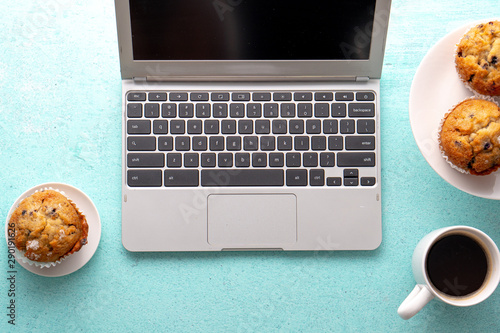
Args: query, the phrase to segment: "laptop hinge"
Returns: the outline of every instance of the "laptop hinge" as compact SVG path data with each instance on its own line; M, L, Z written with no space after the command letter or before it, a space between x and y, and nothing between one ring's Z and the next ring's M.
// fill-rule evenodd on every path
M344 81L368 81L368 77L340 76L336 77L330 76L148 76L146 77L134 77L134 82L210 82L251 82L264 81L268 82L279 81L311 82Z
M357 76L355 80L357 82L365 82L369 81L370 78L365 76Z

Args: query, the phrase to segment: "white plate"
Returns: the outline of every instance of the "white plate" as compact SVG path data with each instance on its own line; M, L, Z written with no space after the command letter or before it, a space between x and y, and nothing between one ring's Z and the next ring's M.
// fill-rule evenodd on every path
M8 242L8 224L11 215L23 199L37 191L46 188L51 188L59 190L65 193L85 215L89 226L88 243L82 247L79 251L69 256L58 264L54 266L41 268L24 262L17 259L17 263L29 271L42 276L53 277L63 276L74 272L82 267L91 259L97 248L101 237L101 226L99 214L95 206L89 197L85 193L74 187L66 184L58 183L46 183L34 187L28 190L17 199L12 206L7 216L6 227L5 229L7 242Z
M409 111L410 121L414 137L419 148L424 157L433 169L446 181L457 188L467 193L477 196L490 199L500 199L500 172L496 172L486 176L476 176L461 173L450 166L442 156L438 144L438 130L442 119L451 108L463 100L474 95L461 81L456 71L454 56L456 45L467 31L473 26L491 20L481 20L483 21L468 24L448 34L433 47L429 51L420 64L414 77L411 88L409 102Z

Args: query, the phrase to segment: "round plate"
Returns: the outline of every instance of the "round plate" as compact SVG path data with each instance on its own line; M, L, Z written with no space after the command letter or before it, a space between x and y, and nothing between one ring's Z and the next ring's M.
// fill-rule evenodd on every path
M85 193L74 187L66 184L58 183L46 183L34 187L28 190L17 199L12 206L7 216L5 231L8 242L8 224L11 215L23 199L40 189L51 188L64 192L75 204L83 213L86 217L89 226L88 241L79 251L69 256L58 264L54 266L41 268L24 262L17 259L17 263L29 271L42 276L53 277L63 276L74 272L82 267L91 259L97 248L101 237L101 227L100 218L96 208L92 201Z
M476 176L462 173L452 168L441 154L438 142L438 131L442 120L447 112L454 106L469 97L473 97L474 93L465 87L456 72L454 59L456 46L462 37L469 29L477 24L490 21L482 20L482 21L468 24L448 34L433 47L429 51L422 61L417 70L412 83L409 101L409 113L411 126L415 140L423 156L434 170L446 181L457 188L467 193L477 196L490 199L500 199L500 172L496 172L486 176Z

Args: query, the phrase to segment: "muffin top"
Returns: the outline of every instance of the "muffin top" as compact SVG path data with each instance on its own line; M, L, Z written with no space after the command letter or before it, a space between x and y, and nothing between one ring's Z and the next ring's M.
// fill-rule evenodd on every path
M14 223L15 227L15 245L21 251L25 251L25 255L28 259L39 262L53 262L68 254L78 251L87 242L88 226L85 217L75 208L74 204L59 192L52 190L43 190L45 191L36 192L22 201L13 213L10 219L10 223Z
M478 25L469 30L463 37L457 46L455 60L458 73L462 80L470 86L474 90L483 95L496 96L500 95L500 21L492 21L487 23Z
M486 100L476 99L470 99L464 101L459 104L448 114L443 123L440 135L440 141L441 147L449 162L461 169L476 175L486 175L496 170L500 165L500 108L494 103Z

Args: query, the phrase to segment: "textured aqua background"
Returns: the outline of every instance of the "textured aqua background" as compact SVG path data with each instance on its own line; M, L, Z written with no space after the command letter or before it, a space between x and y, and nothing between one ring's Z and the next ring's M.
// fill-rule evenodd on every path
M174 332L432 332L500 332L500 290L482 304L469 308L453 308L434 300L417 316L406 322L399 318L395 310L414 286L410 263L413 248L421 237L433 229L454 224L464 224L483 229L500 245L500 203L465 194L442 180L423 159L412 137L408 113L409 90L415 70L428 49L449 32L471 21L500 16L498 0L469 1L461 0L393 0L390 26L382 82L382 132L383 242L380 248L371 252L295 253L129 253L121 245L120 217L121 145L120 100L121 88L113 0L88 0L0 1L0 221L4 221L12 202L25 190L40 183L63 182L80 188L92 198L102 218L102 237L98 250L90 262L79 271L61 278L46 278L35 275L18 266L16 278L16 327L7 324L8 288L7 245L0 241L0 331L39 332L169 331Z

